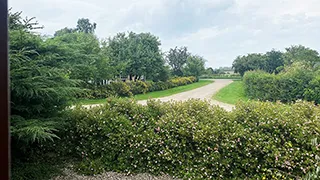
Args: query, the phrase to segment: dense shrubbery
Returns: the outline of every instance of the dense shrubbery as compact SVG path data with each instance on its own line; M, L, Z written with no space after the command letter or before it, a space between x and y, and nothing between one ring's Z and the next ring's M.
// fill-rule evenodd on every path
M92 99L93 98L105 98L111 96L120 96L129 97L133 95L139 94L143 94L147 92L159 91L168 89L176 87L190 84L196 82L197 80L195 77L191 76L189 77L179 77L173 78L165 82L149 82L137 81L121 82L123 81L113 82L108 85L96 87L92 87L91 90L89 90L84 93L79 94L79 97Z
M132 93L133 94L143 94L147 92L148 90L148 86L145 82L141 81L137 81L135 82L131 82L129 83L130 89L130 90Z
M320 75L315 75L317 76L314 76L312 80L309 82L308 86L309 87L305 89L304 94L304 98L309 101L315 101L315 103L319 104L320 102Z
M316 159L320 152L316 144L311 143L313 139L319 138L320 123L319 119L320 109L311 103L299 102L291 106L284 105L279 103L257 102L240 103L233 112L228 112L218 107L211 106L207 102L192 100L186 102L162 103L150 101L147 106L139 105L132 101L128 100L108 99L108 103L103 106L87 110L77 107L68 117L69 126L64 129L65 134L61 134L69 151L82 161L77 165L77 170L85 174L94 174L109 170L125 172L149 172L155 174L163 172L186 179L241 178L239 179L252 178L282 179L286 177L304 176L306 173L314 171L316 167L320 165Z
M276 75L267 73L262 71L255 71L247 72L243 78L245 86L245 90L248 97L254 99L266 100L271 101L275 101L279 100L283 102L292 102L299 99L302 99L310 101L320 102L319 92L320 88L320 77L317 73L307 69L294 67L292 67L286 71L280 73Z

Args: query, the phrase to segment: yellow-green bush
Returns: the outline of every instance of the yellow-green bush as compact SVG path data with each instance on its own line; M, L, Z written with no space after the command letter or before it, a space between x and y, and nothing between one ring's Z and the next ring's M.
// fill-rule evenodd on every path
M160 82L149 82L148 85L149 83L148 88L148 92L159 91L165 90L171 88L172 88L168 82L164 82L158 81Z
M193 83L197 81L198 80L194 77L177 77L179 78L174 78L169 80L169 83L174 87L185 85Z
M130 86L126 83L121 81L116 81L118 82L112 82L109 86L108 88L110 88L112 92L113 92L120 96L130 96L134 95L132 94Z
M238 178L243 179L247 178L252 179L282 179L294 176L300 178L320 166L315 157L320 154L320 148L310 142L313 138L320 138L320 109L311 103L299 102L291 106L279 103L261 102L238 103L234 111L228 112L218 107L213 107L207 102L196 100L190 100L186 102L163 103L150 101L147 106L138 105L134 101L126 100L108 99L108 103L104 106L86 110L78 107L67 118L70 125L66 130L67 134L63 137L69 141L67 145L81 162L78 166L80 173L93 174L106 170L129 172L149 172L153 174L158 174L162 172L185 179L225 179Z
M131 91L133 95L138 94L143 94L147 92L148 90L148 86L145 82L141 81L131 81L133 82L128 82L128 83L130 87L130 91Z

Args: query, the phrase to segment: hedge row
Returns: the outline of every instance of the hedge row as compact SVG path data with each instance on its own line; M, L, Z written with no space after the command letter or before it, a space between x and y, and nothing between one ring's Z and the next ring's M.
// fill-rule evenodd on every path
M320 101L320 77L317 72L313 72L309 70L301 69L296 69L281 73L276 75L267 73L262 71L253 71L245 73L243 78L245 90L247 96L252 99L257 99L265 101L274 101L289 102L293 102L299 99L313 101L318 104Z
M85 174L98 174L104 171L112 171L138 173L145 172L156 174L165 173L185 179L276 179L295 178L304 176L318 167L320 163L317 159L320 153L319 145L315 144L315 138L320 138L320 109L311 103L299 102L291 106L278 103L262 102L250 102L237 104L234 111L228 112L219 107L213 107L207 102L195 100L190 100L186 102L162 103L149 101L147 106L142 106L130 100L108 99L108 104L88 110L78 107L74 110L67 119L69 123L60 136L64 137L61 152L69 152L71 156L78 158L80 162L76 167L79 172Z
M196 77L190 76L192 77L179 77L171 79L166 82L149 82L137 81L121 82L123 81L112 82L111 84L97 87L86 91L78 97L81 98L93 99L96 98L104 98L112 96L120 96L129 97L133 95L139 94L143 94L147 92L159 91L168 89L180 86L191 84L197 81Z
M200 79L241 79L242 77L238 74L222 74L220 75L208 75L200 76Z

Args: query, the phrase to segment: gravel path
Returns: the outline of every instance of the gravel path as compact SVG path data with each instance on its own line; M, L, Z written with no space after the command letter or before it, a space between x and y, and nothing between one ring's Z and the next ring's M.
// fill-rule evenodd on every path
M212 105L217 105L227 110L227 111L231 111L233 109L234 105L232 105L220 102L212 99L212 96L219 91L219 90L233 82L232 80L228 79L216 79L213 81L215 82L208 85L192 90L180 93L165 97L159 98L155 98L155 100L159 100L163 102L172 101L170 100L179 101L185 101L189 99L195 99L208 100L210 101ZM84 105L84 107L89 108L101 105L99 104L94 104L92 105ZM138 103L145 105L147 104L147 100L140 100L142 101L138 101Z
M108 172L106 172L102 174L94 176L85 176L76 174L75 172L69 169L66 169L64 172L65 175L58 176L52 179L53 180L173 180L175 179L167 175L157 176L155 176L145 173L134 175L128 175L124 173Z
M159 98L154 98L163 102L172 101L170 100L179 101L185 101L189 99L195 99L208 100L210 101L212 105L217 105L229 111L233 110L234 105L232 105L224 103L214 100L212 100L212 96L219 91L219 90L233 82L232 80L228 79L214 79L215 82L205 86L196 89L165 97ZM137 102L144 105L147 103L147 100L142 100Z

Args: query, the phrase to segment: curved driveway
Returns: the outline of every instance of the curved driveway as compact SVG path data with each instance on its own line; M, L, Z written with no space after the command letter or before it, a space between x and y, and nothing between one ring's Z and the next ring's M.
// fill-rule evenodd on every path
M223 108L229 111L233 110L234 105L232 105L220 102L212 99L212 96L219 91L219 90L233 82L232 80L228 79L214 79L214 83L192 90L180 93L165 97L158 98L154 98L155 100L159 100L163 102L174 100L175 101L185 101L189 99L195 99L206 100L210 101L212 105L218 105ZM89 108L101 105L102 104L94 104L90 105L83 105L84 107ZM142 100L137 102L141 104L146 105L147 104L147 100Z
M165 97L157 98L154 99L164 102L172 100L177 101L185 101L189 99L195 99L208 100L214 105L218 105L224 108L229 111L231 111L234 106L229 104L227 104L214 100L212 100L212 96L219 91L219 90L233 82L232 80L228 79L216 79L213 81L215 82L208 85L192 90L180 93ZM147 103L147 100L142 100L137 102L144 105Z

